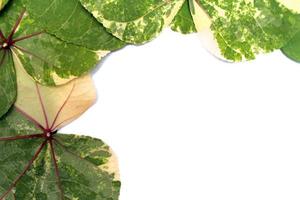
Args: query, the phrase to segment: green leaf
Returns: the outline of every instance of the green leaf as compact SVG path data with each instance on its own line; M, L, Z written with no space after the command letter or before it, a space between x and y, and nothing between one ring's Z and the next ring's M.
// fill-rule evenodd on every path
M50 33L65 41L70 42L74 44L86 47L92 50L99 51L110 51L118 49L124 46L126 44L107 32L103 25L98 22L90 13L86 11L78 0L42 0L44 1L36 0L23 0L25 6L27 11L34 20L38 22L39 26L45 29Z
M38 84L24 71L24 69L17 65L18 97L14 108L0 120L0 172L1 176L0 183L0 199L12 200L19 199L25 200L40 199L51 199L55 200L68 199L86 200L88 199L117 200L120 192L120 184L117 160L110 148L99 139L84 136L74 135L66 135L57 133L59 129L77 118L93 104L96 98L95 89L89 75L74 80L62 86L56 87L49 87Z
M0 103L0 117L4 115L7 112L14 102L16 98L16 75L14 67L11 56L8 51L4 50L0 50L0 67L1 65L0 69L0 83L1 81L0 90L0 94L1 98Z
M19 65L23 67L35 80L43 84L50 85L59 85L64 84L71 80L88 72L96 65L101 56L101 52L93 51L83 47L67 43L46 32L42 29L36 26L35 22L24 10L20 0L12 0L0 14L0 72L1 87L0 94L2 97L0 101L0 117L7 112L15 100L16 94L16 78L14 66Z
M10 0L0 0L0 10L2 10L8 2Z
M175 17L171 25L172 30L185 34L194 33L196 32L196 28L191 14L188 0L186 0L182 7Z
M0 29L2 33L2 40L0 44L0 49L6 49L11 54L13 54L14 62L20 61L26 71L37 81L43 84L50 85L58 85L63 84L81 75L89 72L97 63L101 57L100 53L88 49L84 47L75 45L65 42L46 32L42 29L36 26L35 22L24 9L20 0L11 0L10 2L0 15Z
M1 155L0 164L0 173L2 178L0 180L0 199L12 200L17 199L27 200L38 199L70 199L85 200L90 199L113 200L117 200L119 195L120 185L116 168L116 160L110 148L100 140L84 136L70 135L66 135L54 133L51 137L47 137L44 132L28 119L16 110L11 110L0 122L1 133L0 140L0 151Z
M192 6L192 13L197 28L199 32L203 31L203 26L200 25L206 23L201 16L208 15L210 22L210 29L213 33L219 48L222 56L229 60L237 61L254 59L257 53L267 53L282 47L299 31L300 15L292 11L282 4L275 0L265 0L249 1L239 0L233 1L221 0L191 0Z
M284 54L291 59L297 62L300 62L300 32L298 32L295 36L294 38L293 38L281 49Z
M128 43L140 44L148 41L156 37L164 28L169 26L184 2L184 0L136 0L104 0L100 1L96 0L80 0L82 4L87 10L93 14L95 18L99 20L111 33L120 39Z

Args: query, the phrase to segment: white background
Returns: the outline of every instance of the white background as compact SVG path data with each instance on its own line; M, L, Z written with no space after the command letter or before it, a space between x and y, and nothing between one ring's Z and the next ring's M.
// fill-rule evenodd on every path
M167 30L160 37L145 45L138 47L130 46L112 54L104 60L94 77L98 93L98 102L79 119L68 126L62 131L68 133L78 133L101 138L113 148L119 158L123 186L120 200L278 200L299 200L300 195L300 65L286 58L279 52L260 56L255 61L236 64L225 63L212 56L203 48L197 35L184 36Z

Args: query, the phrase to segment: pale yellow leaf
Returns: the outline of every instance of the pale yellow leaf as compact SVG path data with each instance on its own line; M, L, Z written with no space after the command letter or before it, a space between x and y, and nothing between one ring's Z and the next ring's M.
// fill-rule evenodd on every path
M89 108L92 106L96 99L96 92L90 75L75 79L64 85L57 87L49 87L38 84L28 75L22 66L17 56L14 56L15 66L17 74L18 92L17 100L15 106L21 111L45 129L56 130L64 126L77 118Z

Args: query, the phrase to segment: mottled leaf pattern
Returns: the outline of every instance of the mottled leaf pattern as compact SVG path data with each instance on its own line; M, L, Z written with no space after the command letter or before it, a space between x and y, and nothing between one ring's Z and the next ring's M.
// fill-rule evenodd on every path
M118 49L124 46L126 44L110 34L106 30L90 13L86 11L78 0L42 0L44 1L36 0L23 0L25 6L27 11L34 20L38 23L40 27L44 27L48 32L53 34L65 41L71 42L78 45L86 47L92 50L99 51L109 51Z
M206 12L209 16L211 20L211 30L212 30L222 54L226 59L234 61L240 61L244 59L254 59L256 54L270 52L276 49L280 49L299 31L300 15L293 12L275 0L266 0L248 1L240 0L236 1L218 0L193 0L193 13L195 24L202 20L197 18L197 12Z
M4 116L0 121L0 156L0 172L1 176L0 183L0 196L3 196L6 192L6 199L9 200L14 198L12 192L7 193L8 189L10 189L11 185L17 177L19 175L23 173L23 171L27 164L33 156L35 151L41 143L43 141L37 138L34 140L17 140L18 137L22 135L25 138L32 134L37 134L42 131L31 122L22 116L16 110L12 110ZM15 140L11 141L2 141L7 137L16 138Z
M190 1L186 0L182 7L175 17L171 25L172 30L185 34L193 33L196 32L196 28L190 11L189 2Z
M238 0L82 0L9 0L0 0L0 96L0 155L0 199L11 200L43 200L47 199L56 200L66 199L71 200L118 200L121 186L119 176L117 160L111 149L101 140L85 136L58 134L59 129L77 118L93 104L96 98L95 91L90 76L86 75L101 58L109 52L123 47L125 43L142 44L156 37L164 28L169 26L174 30L185 34L195 32L204 32L220 55L228 60L235 61L254 59L257 54L269 52L281 48L288 57L300 62L300 21L299 6L294 9L296 0L258 0L254 1ZM14 108L10 109L15 100L18 91L18 97Z
M179 10L184 2L184 0L143 0L145 1L137 0L101 0L103 1L95 0L80 0L84 7L89 11L114 35L124 41L129 43L140 44L148 41L154 38L161 32L163 28L168 27Z
M119 195L120 185L118 178L116 163L115 158L109 147L100 140L83 136L54 134L51 139L47 138L41 129L37 127L16 110L11 110L0 122L1 133L0 138L0 151L1 155L0 162L0 171L1 175L0 184L0 199L12 200L19 199L25 200L40 199L40 200L51 199L55 200L68 199L87 200L85 199L117 200Z
M209 16L210 29L212 32L214 39L208 35L208 40L217 43L213 45L204 45L219 49L215 52L228 60L234 61L249 60L254 59L257 54L271 52L284 46L300 29L300 14L296 13L296 9L292 9L296 4L294 0L259 0L255 1L235 0L187 0L183 1L179 0L149 0L145 1L135 0L105 0L101 1L95 0L80 0L84 7L90 12L114 35L124 41L137 44L143 43L156 37L163 27L170 26L174 30L185 34L195 32L196 27L200 33L201 31L202 23L208 23L198 16L204 16L200 12Z
M7 8L0 13L0 28L4 42L0 42L8 49L19 59L26 70L35 80L43 84L50 85L58 85L66 83L72 79L88 72L96 65L102 55L96 52L83 47L67 43L45 32L44 30L37 27L34 21L23 8L20 0L11 0Z
M0 153L6 154L0 157L0 172L5 175L0 181L0 199L12 200L17 199L27 200L38 199L51 199L55 200L68 199L84 200L88 199L117 200L120 192L120 186L117 159L109 147L100 140L88 137L75 135L65 135L57 133L58 129L75 119L89 108L95 102L95 89L89 76L82 77L74 80L60 87L49 87L38 84L29 76L21 66L16 65L17 80L18 86L18 97L14 109L9 112L0 121Z

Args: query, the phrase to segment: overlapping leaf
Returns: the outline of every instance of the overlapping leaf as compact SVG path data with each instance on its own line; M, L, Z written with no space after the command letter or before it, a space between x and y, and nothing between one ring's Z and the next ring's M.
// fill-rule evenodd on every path
M96 52L83 47L67 43L51 35L44 30L38 27L35 22L26 11L19 0L11 0L11 2L5 10L0 15L0 29L2 33L1 39L2 37L1 45L3 50L9 52L9 53L14 52L15 56L19 57L25 69L36 81L49 85L58 85L66 82L73 78L88 72L99 60L99 56Z
M48 33L43 29L38 26L37 27L35 22L25 10L20 0L10 0L5 9L0 12L0 67L3 73L0 73L0 79L8 81L2 81L0 85L2 98L0 102L0 117L4 114L14 101L16 93L14 66L15 59L12 60L13 57L20 60L25 70L37 81L43 84L50 85L58 85L63 84L77 77L89 72L97 63L101 57L101 52L94 51L82 46L80 46L66 42Z
M209 30L213 37L207 36L209 40L215 38L211 41L217 44L211 45L218 50L219 55L228 60L235 61L254 59L256 54L270 52L276 49L282 48L299 30L300 16L292 9L294 4L295 0L261 0L253 1L237 0L233 1L223 0L165 0L148 0L144 1L136 0L105 0L101 1L93 0L80 0L84 7L94 15L112 34L124 41L131 43L143 43L152 39L166 26L170 26L173 30L185 33L195 32L195 27L199 32L203 31L203 25L207 25L205 32Z
M12 200L17 199L31 200L34 199L76 199L81 200L92 199L117 200L119 195L120 185L118 178L117 161L110 148L100 140L82 136L74 135L65 135L56 133L58 128L73 120L92 105L95 99L95 91L89 75L75 80L63 86L52 88L40 85L33 81L21 67L17 66L19 93L18 99L16 103L16 108L7 113L0 121L0 151L1 155L0 162L0 171L1 175L0 184L0 199Z

